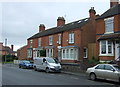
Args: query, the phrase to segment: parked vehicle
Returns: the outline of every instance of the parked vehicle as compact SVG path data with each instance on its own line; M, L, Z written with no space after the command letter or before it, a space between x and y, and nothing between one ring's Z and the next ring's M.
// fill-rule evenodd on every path
M33 64L34 68L35 71L40 70L44 70L48 73L49 72L61 72L61 67L60 63L59 63L53 58L46 57L43 57L39 58L34 58L34 66Z
M33 64L31 63L29 62L31 61L24 60L19 63L19 68L33 68Z
M116 81L120 83L120 67L118 65L114 64L99 64L93 67L89 68L88 68L86 72L89 77L89 79L94 80L98 79L96 78L102 79Z

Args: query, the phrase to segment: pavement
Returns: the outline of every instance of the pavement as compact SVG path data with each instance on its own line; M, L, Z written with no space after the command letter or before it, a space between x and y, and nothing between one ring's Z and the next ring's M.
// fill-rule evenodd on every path
M86 76L85 70L84 72L73 72L65 71L61 71L62 73L71 75L80 76Z
M72 75L79 76L86 76L86 75L85 71L77 72L73 72L62 70L61 73ZM11 66L18 67L18 64L8 63L6 64L9 64Z

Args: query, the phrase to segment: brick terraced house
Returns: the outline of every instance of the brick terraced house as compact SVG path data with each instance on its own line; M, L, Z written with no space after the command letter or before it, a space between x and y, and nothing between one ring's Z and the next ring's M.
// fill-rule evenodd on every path
M13 51L14 45L11 45L11 49L9 46L3 46L3 44L4 43L0 42L0 55L16 55L17 52L15 51Z
M97 51L99 53L97 53L99 56L100 61L109 61L113 60L120 61L120 7L119 0L114 0L114 2L111 0L110 5L110 9L109 9L96 19L97 27L96 26L96 31L97 37L96 35Z
M65 19L62 17L58 17L57 22L57 26L49 29L45 29L45 25L44 24L40 24L39 28L39 32L36 34L27 39L27 46L24 47L21 49L25 48L26 52L26 58L29 59L29 60L34 58L35 57L40 57L41 55L41 51L44 51L46 57L53 57L57 58L60 62L67 63L77 63L81 61L86 60L93 56L97 56L96 55L94 51L93 54L89 53L93 50L89 51L90 46L88 45L95 43L96 41L96 31L95 27L96 23L95 21L96 17L96 13L94 9L94 7L92 7L89 11L89 13L90 17L79 20L69 23L65 24ZM95 51L95 45L92 49ZM19 52L20 54L20 49ZM23 51L21 54L22 55ZM27 50L26 48L27 47Z

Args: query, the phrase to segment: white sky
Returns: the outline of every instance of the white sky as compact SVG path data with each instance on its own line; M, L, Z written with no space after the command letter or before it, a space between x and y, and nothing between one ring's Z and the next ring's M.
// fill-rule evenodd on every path
M88 12L91 7L94 7L96 11L96 14L100 14L100 15L110 8L110 0L1 0L0 7L0 19L3 21L0 21L0 42L5 42L5 38L7 38L7 44L9 47L12 43L14 46L14 50L16 50L21 47L27 44L27 38L28 38L37 33L38 33L38 28L40 24L44 24L46 27L46 29L50 28L55 27L57 22L57 18L60 16L62 16L65 18L66 22L67 23L78 20L84 18L89 17L89 12Z

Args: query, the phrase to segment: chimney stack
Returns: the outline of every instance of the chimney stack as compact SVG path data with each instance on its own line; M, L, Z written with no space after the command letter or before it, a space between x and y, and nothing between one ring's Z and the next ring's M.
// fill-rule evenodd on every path
M96 10L95 12L94 7L90 7L92 8L89 10L89 15L91 19L95 19L96 17L95 13L96 15Z
M40 24L39 28L39 32L41 32L45 30L45 28L44 24Z
M13 52L13 49L14 45L11 45L11 49Z
M110 8L118 4L119 4L119 0L110 0Z
M65 24L65 20L64 17L58 17L57 22L57 26L61 26Z

